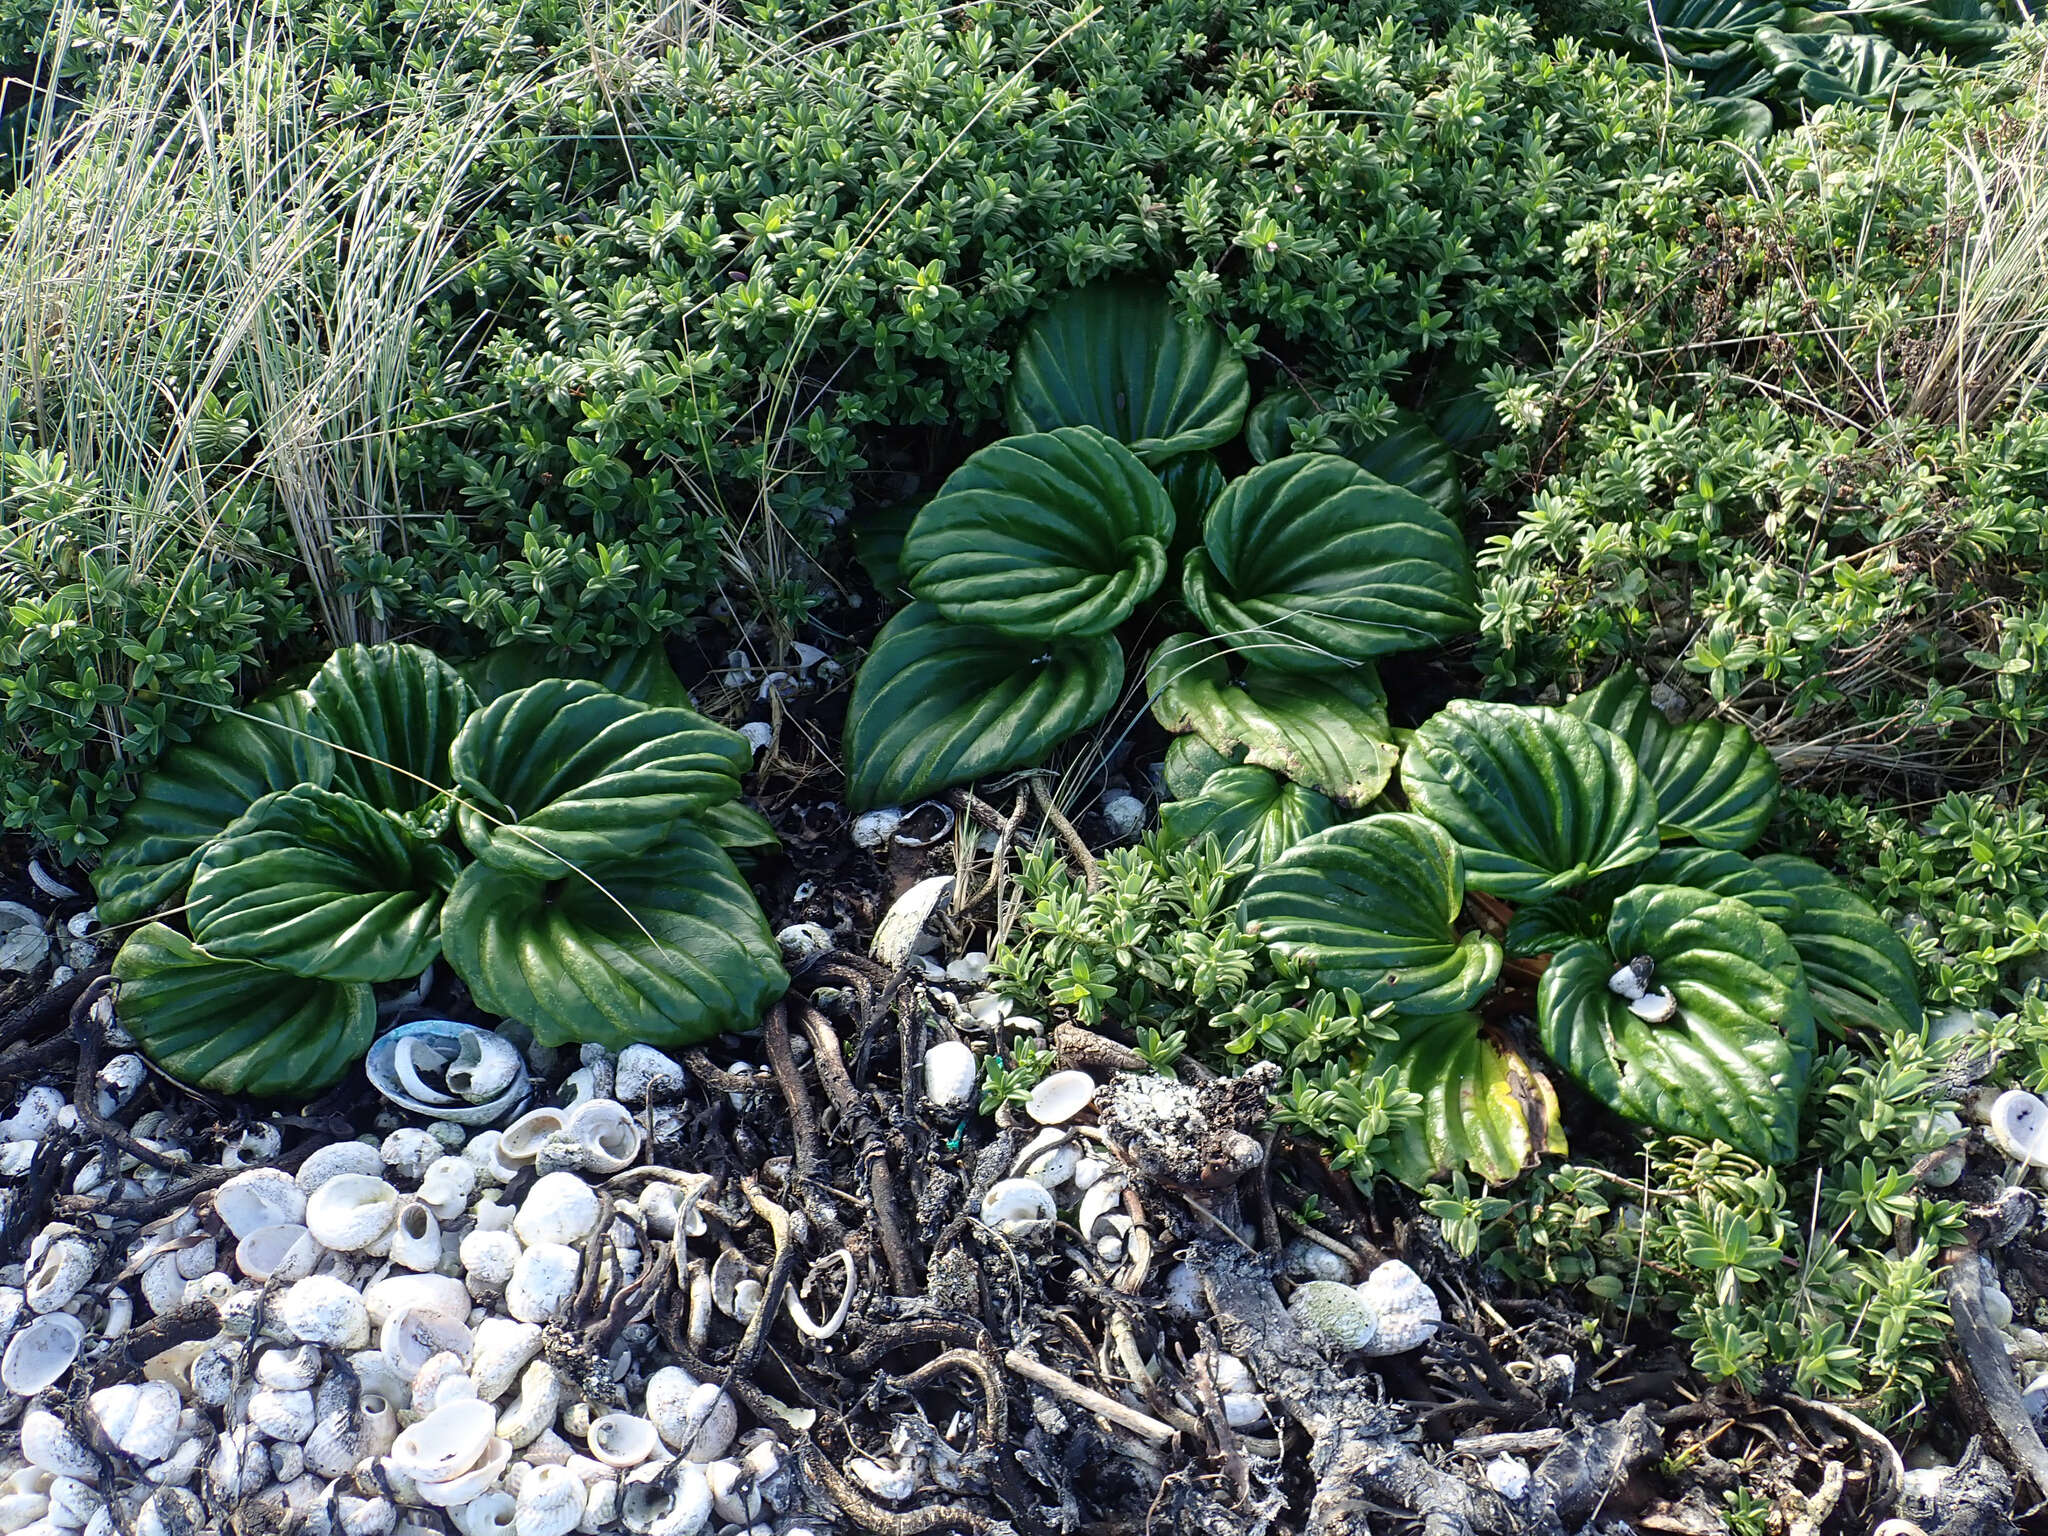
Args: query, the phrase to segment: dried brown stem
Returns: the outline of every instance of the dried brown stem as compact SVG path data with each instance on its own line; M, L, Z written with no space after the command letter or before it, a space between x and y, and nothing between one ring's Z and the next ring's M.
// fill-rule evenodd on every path
M876 1225L893 1286L899 1295L913 1295L922 1289L912 1249L901 1224L903 1207L895 1164L888 1143L874 1115L848 1076L839 1039L829 1021L814 1007L800 1003L800 1023L812 1047L813 1061L827 1094L844 1123L861 1139L860 1159L874 1205Z

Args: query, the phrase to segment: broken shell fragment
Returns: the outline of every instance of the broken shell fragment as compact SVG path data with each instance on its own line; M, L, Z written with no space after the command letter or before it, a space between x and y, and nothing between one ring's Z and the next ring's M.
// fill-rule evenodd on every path
M1012 1239L1028 1239L1050 1231L1057 1217L1057 1210L1051 1193L1034 1178L1015 1178L999 1181L988 1190L981 1203L981 1221Z
M1988 1129L1992 1141L2007 1157L2028 1167L2048 1167L2048 1104L2025 1090L2013 1089L2001 1093L1991 1106Z
M1668 1021L1677 1011L1677 1000L1667 989L1658 988L1628 1002L1629 1012L1649 1023L1662 1023Z
M906 965L916 951L925 928L954 883L952 875L930 876L914 884L893 902L878 925L871 946L871 953L876 960L894 969Z
M1633 1003L1646 995L1654 970L1654 963L1648 956L1638 956L1616 970L1608 979L1609 990L1626 1001Z
M373 1086L384 1098L413 1114L468 1125L489 1125L502 1118L528 1096L529 1080L525 1063L514 1044L494 1032L452 1019L419 1019L398 1026L375 1040L365 1060L365 1072Z
M1093 1100L1097 1085L1088 1073L1076 1069L1052 1073L1033 1088L1025 1105L1026 1113L1034 1120L1043 1125L1064 1124L1082 1112Z

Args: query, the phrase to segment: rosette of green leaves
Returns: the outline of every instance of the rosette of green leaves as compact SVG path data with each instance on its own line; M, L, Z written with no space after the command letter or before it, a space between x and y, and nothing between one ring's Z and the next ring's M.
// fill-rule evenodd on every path
M1159 587L1175 526L1175 512L1164 485L1127 448L1092 427L1080 426L1003 439L969 457L913 519L899 554L899 573L914 593L951 622L985 626L1019 638L1076 640L1109 634Z
M1038 762L1058 743L1102 718L1113 705L1124 680L1123 652L1112 636L1048 642L1026 640L983 626L951 623L930 604L917 601L896 614L879 634L856 679L843 738L847 769L847 803L856 810L901 803L932 791Z
M1647 859L1658 849L1656 797L1623 742L1613 732L1557 709L1457 700L1416 729L1401 759L1401 784L1412 806L1444 827L1462 850L1466 878L1473 888L1512 899L1536 900Z
M1184 572L1184 597L1205 626L1269 670L1336 673L1379 655L1436 644L1476 627L1475 587L1464 542L1457 526L1428 503L1334 455L1301 453L1261 466L1228 485L1206 515L1201 546L1189 553Z
M1026 434L1080 426L1092 427L1126 445L1147 464L1157 469L1178 455L1220 447L1239 434L1249 402L1248 371L1213 323L1179 318L1159 287L1108 283L1065 293L1031 321L1013 359L1006 415L1011 433Z
M1255 664L1234 669L1232 646L1184 631L1168 637L1154 650L1146 674L1154 717L1169 731L1196 733L1218 755L1265 767L1347 806L1363 806L1383 790L1399 758L1376 672L1365 664L1330 676L1278 673Z
M1595 1096L1625 1117L1682 1134L1718 1139L1765 1161L1785 1161L1796 1152L1798 1118L1815 1044L1815 1023L1801 960L1783 933L1744 901L1680 887L1639 886L1616 900L1603 940L1573 943L1555 953L1538 986L1538 1028L1544 1048ZM1610 984L1617 972L1634 963L1647 996L1634 1002Z
M1465 1011L1494 986L1503 962L1501 944L1482 932L1459 933L1456 924L1464 902L1464 873L1457 847L1442 829L1422 816L1388 812L1326 829L1301 840L1252 877L1242 902L1244 925L1276 952L1311 966L1320 985L1354 991L1369 1004L1388 1003L1409 1016Z
M593 682L556 678L509 693L471 715L455 739L450 754L453 776L463 795L458 819L463 839L476 858L501 868L553 879L587 861L622 858L654 845L684 816L700 816L736 798L752 755L746 739L686 708L655 708L607 691Z
M1772 755L1741 724L1708 719L1673 727L1651 701L1649 690L1625 671L1578 695L1566 707L1569 713L1614 731L1627 745L1656 794L1660 835L1666 839L1687 838L1707 848L1742 850L1752 846L1768 826L1778 804L1780 775Z

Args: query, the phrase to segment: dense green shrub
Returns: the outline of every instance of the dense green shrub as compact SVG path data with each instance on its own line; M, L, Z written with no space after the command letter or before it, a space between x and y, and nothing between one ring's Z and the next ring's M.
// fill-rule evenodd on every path
M1286 370L1331 386L1335 406L1369 433L1395 406L1458 394L1558 322L1573 300L1557 261L1610 186L1692 152L1684 105L1622 61L1536 43L1523 19L1300 0L1192 0L1052 10L896 4L863 8L850 26L836 4L752 5L698 36L653 17L538 1L525 7L397 6L286 14L282 70L334 164L437 90L506 107L467 159L461 277L425 304L382 511L291 533L274 484L242 475L232 537L196 516L149 559L191 605L286 572L272 611L236 620L207 643L254 674L308 627L416 635L460 648L526 638L572 653L615 649L688 627L728 576L736 596L792 617L831 579L804 560L844 510L961 451L939 431L975 433L995 421L1020 321L1056 290L1126 270L1168 278L1185 308L1215 317L1264 377ZM9 698L4 815L79 855L103 836L133 770L205 717L197 684L167 689L132 649L192 628L166 598L140 596L132 617L60 618L54 637L0 626L0 670L39 644L45 673ZM276 427L233 369L165 412L205 424L234 467L260 458ZM93 546L114 586L148 587L112 510L136 492L75 455L54 476L65 499L98 498ZM45 601L66 579L41 549L42 504L7 476L11 590ZM137 38L161 35L154 9L133 1L82 19L103 89ZM7 446L19 455L60 446L58 424L30 413L9 420ZM130 716L161 698L165 719L151 732Z

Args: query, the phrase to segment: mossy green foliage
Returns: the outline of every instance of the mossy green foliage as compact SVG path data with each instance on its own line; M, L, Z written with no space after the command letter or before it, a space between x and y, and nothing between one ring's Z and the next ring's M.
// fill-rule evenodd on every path
M333 549L335 594L365 622L461 649L518 638L580 656L633 646L692 625L720 577L720 532L753 539L771 525L816 548L870 469L922 468L921 428L979 434L999 421L1013 348L1029 315L1062 289L1120 275L1167 281L1181 311L1214 319L1240 354L1279 356L1370 438L1397 407L1456 392L1567 313L1584 272L1556 260L1611 187L1690 147L1661 84L1624 61L1535 41L1523 20L1366 0L1125 0L1068 9L888 2L843 25L832 3L743 5L677 47L554 0L530 4L385 6L304 15L301 78L339 144L408 96L418 76L468 70L475 91L535 68L565 79L597 60L608 83L540 90L470 173L482 189L460 274L424 315L401 482L404 514ZM280 510L261 489L216 497L160 550L106 545L107 499L139 498L139 488L94 484L92 463L58 457L61 425L26 412L6 423L0 614L0 814L75 858L103 841L136 772L308 642L315 614ZM263 440L234 379L220 379L201 422L224 449L217 493L234 483L238 444ZM141 0L91 16L79 62L157 24ZM801 562L764 577L749 599L799 610L809 601Z

